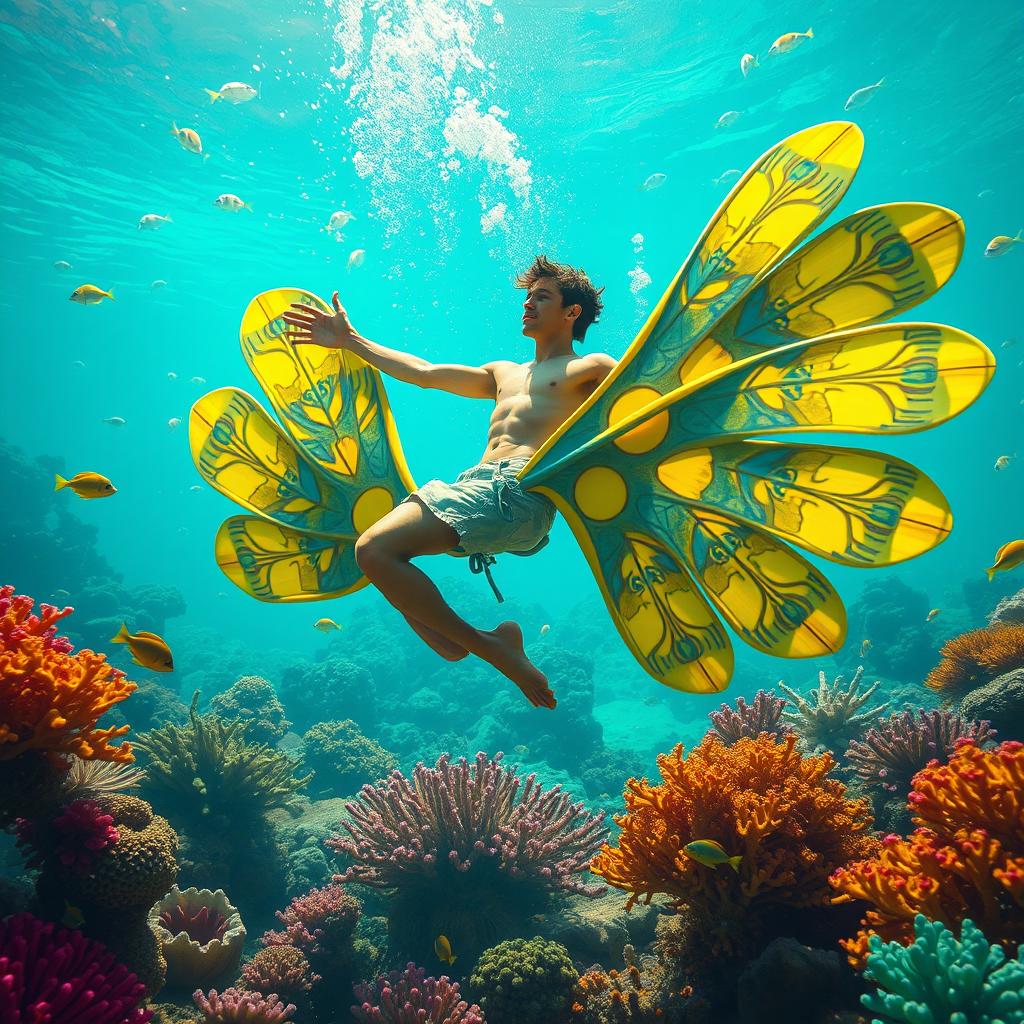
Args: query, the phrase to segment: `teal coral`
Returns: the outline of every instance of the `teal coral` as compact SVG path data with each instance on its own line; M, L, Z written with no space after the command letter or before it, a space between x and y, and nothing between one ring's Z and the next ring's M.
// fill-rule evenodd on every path
M1024 1024L1024 964L1019 953L1017 959L1007 962L1005 953L999 945L990 945L970 919L963 920L960 941L942 924L917 915L914 922L915 942L908 948L897 942L884 943L877 935L871 937L864 977L879 984L879 992L862 995L861 1001L868 1010L882 1014L873 1024L892 1021L910 1024Z
M211 710L226 721L239 721L247 724L246 739L251 742L275 745L283 738L291 724L286 718L284 709L271 683L261 676L248 675L240 678L226 691L214 697L211 702Z
M328 795L352 796L365 784L377 782L390 774L398 765L397 759L379 743L363 734L354 720L320 722L304 734L304 764L315 772L318 783L327 788Z
M471 991L483 1010L488 1024L548 1024L565 1018L571 1006L578 976L566 947L538 936L530 940L520 939L507 940L485 951L480 958L470 978Z

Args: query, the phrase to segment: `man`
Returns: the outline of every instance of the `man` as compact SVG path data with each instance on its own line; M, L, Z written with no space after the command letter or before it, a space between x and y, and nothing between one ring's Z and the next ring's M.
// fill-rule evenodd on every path
M417 356L389 349L357 334L335 292L332 297L333 315L294 305L284 316L290 342L350 350L385 374L418 386L495 402L482 461L451 484L432 479L358 538L354 554L360 569L430 647L449 661L474 653L516 683L532 705L553 708L556 702L545 676L526 658L520 626L508 620L491 631L480 631L459 617L444 601L434 583L410 561L417 556L447 552L459 546L469 554L531 550L546 538L556 511L549 499L521 490L516 475L540 446L584 401L616 365L608 354L580 355L572 348L603 309L600 295L583 272L538 256L530 269L517 277L516 286L527 289L521 332L534 340L535 357L525 364L501 359L477 367L453 364L432 364Z

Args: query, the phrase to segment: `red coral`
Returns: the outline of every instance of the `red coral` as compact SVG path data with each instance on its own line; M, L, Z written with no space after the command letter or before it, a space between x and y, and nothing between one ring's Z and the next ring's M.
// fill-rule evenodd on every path
M96 862L96 854L117 842L119 835L112 816L93 800L78 800L66 806L61 814L48 823L18 819L17 828L19 846L26 850L29 867L41 868L47 855L52 856L64 867L81 874L87 874Z
M202 1011L206 1024L284 1024L296 1010L295 1004L284 1004L275 993L265 996L257 992L242 992L235 988L229 988L220 994L212 988L206 996L200 989L193 992L193 999L197 1007Z

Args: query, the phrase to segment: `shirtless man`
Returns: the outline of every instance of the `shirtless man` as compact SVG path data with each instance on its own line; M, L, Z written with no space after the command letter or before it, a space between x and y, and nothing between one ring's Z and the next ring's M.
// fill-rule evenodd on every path
M460 618L445 602L435 585L410 560L421 555L444 553L460 546L469 554L529 550L544 540L556 513L548 498L520 490L516 475L538 448L585 400L616 365L613 357L603 353L578 355L573 347L603 307L599 295L584 273L538 256L529 271L517 277L517 287L527 288L521 332L535 341L535 357L525 364L500 359L477 367L453 364L432 364L417 356L389 349L357 334L335 292L332 297L333 316L295 304L283 317L290 327L287 337L294 343L348 349L385 374L405 382L466 397L495 401L482 462L460 475L454 485L432 480L366 530L358 539L354 553L360 569L430 647L449 661L474 653L516 683L533 706L552 708L557 704L545 676L526 658L520 626L508 620L490 631L479 630Z

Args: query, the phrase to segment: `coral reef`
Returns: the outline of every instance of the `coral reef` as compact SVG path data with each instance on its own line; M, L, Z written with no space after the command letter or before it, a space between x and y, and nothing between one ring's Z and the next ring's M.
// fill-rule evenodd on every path
M56 635L56 624L74 610L42 604L39 615L33 614L33 599L27 596L15 596L12 585L0 587L0 677L5 681L0 693L0 761L10 760L32 749L75 754L83 758L127 762L132 760L131 745L126 741L115 747L110 742L128 732L128 726L100 729L97 725L100 716L135 691L135 684L107 663L105 656L86 649L73 654L70 640Z
M246 724L245 737L247 741L274 746L283 738L291 724L286 718L284 709L271 683L260 676L248 675L240 678L226 691L215 696L211 702L211 711L226 722L242 722Z
M246 931L240 915L221 889L214 891L192 887L182 890L175 884L166 895L152 906L148 915L148 924L160 943L167 965L167 985L189 988L216 980L235 970L240 962L246 938Z
M524 781L494 758L480 752L472 765L464 758L453 764L445 754L432 769L418 763L410 780L397 771L379 786L365 786L357 799L345 806L350 818L339 825L345 836L328 840L327 845L353 862L339 880L357 882L385 892L389 898L389 917L393 936L401 948L420 948L443 931L462 952L482 949L495 935L502 937L544 902L551 892L597 893L579 878L606 834L602 814L593 816L556 786L545 792L532 774Z
M62 788L66 798L89 798L97 796L109 795L139 786L145 777L145 771L136 765L131 765L120 762L112 762L81 759L75 755L67 755L65 759L69 766L62 780Z
M172 689L170 681L142 678L137 681L137 688L131 698L130 707L114 709L111 713L111 723L128 724L127 714L130 710L130 723L136 733L149 729L157 728L169 723L180 725L188 720L188 708L179 698L176 690Z
M256 992L240 991L233 987L220 992L212 988L205 996L200 989L193 993L193 1000L203 1016L204 1024L281 1024L290 1019L296 1008L294 1004L284 1004L275 993L265 996Z
M314 772L319 794L329 796L349 796L357 792L362 785L384 779L398 764L396 758L379 743L364 735L352 719L319 722L303 735L303 764Z
M859 666L849 684L840 675L829 685L824 671L819 672L819 686L803 697L781 682L777 685L795 705L795 711L783 711L783 716L800 738L802 747L813 752L827 750L838 754L845 750L851 740L861 736L866 727L874 723L889 706L888 702L868 707L864 707L881 684L877 681L859 693L864 666Z
M1000 599L987 619L989 626L1017 624L1024 625L1024 588L1013 594Z
M275 945L259 950L243 968L239 985L242 989L264 993L274 993L298 1005L304 1004L314 984L322 980L320 975L314 973L308 960L301 950L289 945Z
M913 918L919 913L952 927L970 916L988 938L1013 953L1024 938L1024 744L1008 740L994 750L981 750L972 740L961 740L948 763L930 765L915 775L908 800L918 827L906 840L895 834L887 836L874 857L838 868L831 881L840 894L834 901L865 900L870 904L857 937L842 943L854 965L862 963L871 933L906 944L911 941Z
M461 997L460 986L443 976L439 979L427 977L423 969L410 962L403 973L393 972L378 977L375 983L366 983L356 987L355 996L361 1003L352 1007L352 1017L361 1024L462 1024L485 1024L480 1008L477 1004L470 1005Z
M78 932L41 921L26 912L0 921L0 1019L11 1024L57 1024L72 1020L77 1024L146 1024L152 1015L140 1006L146 991L136 977L103 946Z
M572 1003L577 979L577 973L565 947L537 936L529 940L521 939L506 940L483 953L470 976L469 983L474 994L478 998L488 1024L545 1024L565 1018Z
M301 949L314 963L340 959L347 951L361 914L361 906L358 900L346 892L342 885L333 884L294 898L284 912L278 911L276 917L286 927L281 931L267 931L262 939L265 946L294 946Z
M958 740L971 737L979 745L994 742L995 734L988 721L966 721L958 715L945 711L919 709L916 717L910 711L898 712L865 733L863 741L852 740L847 750L846 761L868 788L881 789L890 793L908 793L913 776L933 759L945 760L953 751Z
M77 800L65 806L57 816L51 819L17 819L18 844L24 850L27 867L43 868L47 857L54 857L61 868L85 875L91 871L100 852L118 841L119 835L112 816L96 803L88 800Z
M682 745L658 757L661 785L631 779L625 792L626 813L614 819L621 829L617 846L605 844L591 868L613 886L631 892L630 904L665 892L679 909L685 909L697 935L711 951L737 952L756 940L769 921L778 926L786 909L825 907L829 901L828 875L837 867L871 854L878 844L868 833L871 822L867 802L847 799L842 783L826 778L836 762L828 755L804 756L796 750L796 736L745 738L728 747L711 733L684 758ZM683 848L694 840L718 841L730 855L742 856L738 871L710 869L687 856Z
M281 678L281 699L297 731L306 731L321 721L337 720L340 712L345 717L354 719L362 730L372 732L377 723L376 690L373 678L369 672L343 657L335 656L315 664L299 664L286 669Z
M1024 735L1024 667L1001 675L969 691L960 701L959 712L963 718L988 719L1001 735L1011 738Z
M884 943L877 935L871 938L864 976L878 985L880 990L861 996L862 1004L871 1012L883 1014L886 1021L920 1024L924 1022L962 1022L966 1024L995 1024L1024 1021L1024 963L1020 958L1007 963L1005 951L998 945L991 946L969 918L962 921L960 940L940 922L931 922L922 914L914 918L914 942L908 947L896 942Z
M735 708L723 703L720 710L710 712L709 717L714 731L723 742L730 745L745 737L755 738L762 733L782 736L793 732L792 726L782 721L782 711L786 701L772 693L759 689L752 704L747 704L742 696L736 699Z
M942 660L929 674L925 680L927 686L946 695L961 696L968 691L1015 669L1024 667L1024 624L1010 624L993 626L968 632L949 640L941 649Z
M612 748L603 748L584 759L579 765L577 771L589 797L606 799L612 794L619 794L626 778L643 773L641 766L645 764L646 758L639 757L636 752Z

